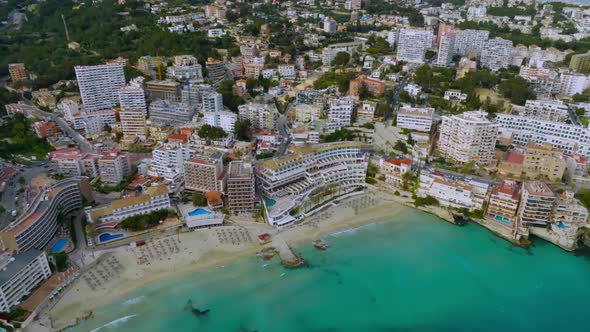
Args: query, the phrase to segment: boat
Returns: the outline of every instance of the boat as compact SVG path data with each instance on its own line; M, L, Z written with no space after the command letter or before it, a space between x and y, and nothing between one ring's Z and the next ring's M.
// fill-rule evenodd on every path
M322 251L328 249L328 244L319 239L315 241L314 240L313 244L315 248Z
M199 317L206 316L210 311L210 309L200 310L193 305L192 300L189 299L186 305L185 304L185 309L187 309L191 311L195 316Z

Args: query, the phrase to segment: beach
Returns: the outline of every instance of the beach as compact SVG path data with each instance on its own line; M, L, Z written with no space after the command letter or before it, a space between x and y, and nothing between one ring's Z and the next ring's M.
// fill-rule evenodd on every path
M94 264L98 264L97 273L91 272L96 268L91 265L86 270L98 280L93 290L86 277L79 278L57 304L49 311L48 316L41 315L43 322L50 318L52 328L58 329L75 324L77 319L88 316L96 309L117 301L131 292L155 283L184 274L224 265L243 257L252 256L264 248L257 240L257 235L264 232L269 233L274 238L278 238L293 246L304 241L312 241L326 234L357 227L378 221L391 220L410 208L396 202L393 196L369 188L365 193L343 200L336 206L332 206L310 217L306 221L288 228L277 230L263 223L257 223L238 220L232 222L227 226L200 230L169 236L168 240L160 239L148 244L155 256L148 263L139 264L140 248L132 249L127 246L95 253L95 257L100 257ZM117 274L107 266L116 260L123 267ZM112 274L104 279L98 273L112 271ZM164 249L159 258L155 252L160 248ZM178 245L178 252L166 249ZM232 243L229 239L229 232L236 240Z

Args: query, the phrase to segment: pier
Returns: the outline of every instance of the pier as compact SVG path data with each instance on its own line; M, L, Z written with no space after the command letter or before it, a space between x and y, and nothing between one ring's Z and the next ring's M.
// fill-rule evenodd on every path
M290 268L296 268L301 266L305 264L305 262L302 258L295 254L285 240L280 238L274 238L272 244L278 253L281 262L285 267Z

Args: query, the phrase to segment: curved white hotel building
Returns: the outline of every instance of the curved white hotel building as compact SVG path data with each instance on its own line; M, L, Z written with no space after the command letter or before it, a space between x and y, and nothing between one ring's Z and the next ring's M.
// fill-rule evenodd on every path
M23 252L30 249L43 249L49 242L58 230L59 223L58 216L61 212L63 216L83 206L83 195L91 199L91 190L88 183L88 178L84 177L75 177L57 182L46 188L34 198L27 210L17 219L0 232L0 246L3 250Z
M269 224L275 226L283 226L294 222L296 218L289 213L306 200L310 199L310 195L315 189L334 184L338 186L341 192L350 192L366 186L365 180L368 163L368 154L363 144L355 142L339 142L335 143L318 144L311 146L296 146L291 149L291 154L270 159L258 165L257 172L258 189L264 197L263 202L265 209L265 216Z

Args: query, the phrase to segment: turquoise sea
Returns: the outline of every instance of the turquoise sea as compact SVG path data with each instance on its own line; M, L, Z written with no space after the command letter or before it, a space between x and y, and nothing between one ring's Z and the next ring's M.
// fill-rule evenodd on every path
M93 319L85 322L71 331L282 331L286 332L377 331L588 331L588 308L590 297L590 257L567 253L549 243L537 239L534 247L528 250L515 247L474 224L458 227L416 210L409 210L395 219L325 236L331 248L324 252L315 250L310 243L304 243L298 249L311 266L296 270L286 270L276 261L264 262L257 258L250 258L208 271L195 273L147 287L110 306L98 310ZM184 308L189 298L199 310L210 309L208 316L199 318Z

